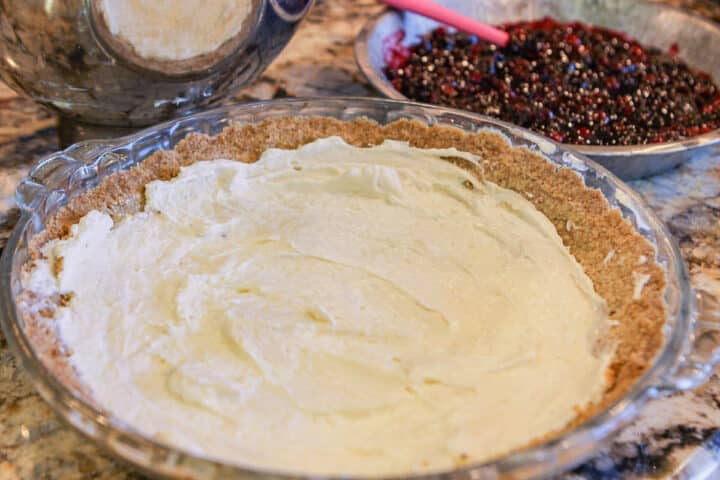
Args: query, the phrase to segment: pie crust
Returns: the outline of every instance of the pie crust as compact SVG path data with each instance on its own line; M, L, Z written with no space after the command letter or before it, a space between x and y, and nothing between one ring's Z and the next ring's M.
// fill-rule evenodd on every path
M664 271L655 261L655 250L621 215L617 209L612 209L600 191L586 187L579 175L567 168L560 168L526 148L511 147L505 138L491 131L467 133L457 128L445 126L427 126L415 120L399 120L384 126L364 119L347 122L329 118L277 118L250 125L233 124L215 137L192 133L171 151L158 151L133 168L110 175L95 188L75 197L48 220L45 230L31 240L31 258L24 268L32 268L33 260L42 256L41 247L51 239L68 237L71 226L92 210L106 212L116 219L143 209L144 185L155 180L169 180L178 174L181 167L200 161L221 158L253 163L269 147L293 149L323 137L339 136L352 145L363 147L380 144L386 139L407 141L413 146L423 148L456 148L479 156L483 161L480 169L458 159L448 159L472 171L479 177L521 193L554 224L562 240L593 282L596 292L606 300L610 318L614 321L607 338L616 344L616 352L607 371L607 387L601 400L591 405L577 407L577 416L560 431L538 436L528 431L528 445L539 443L568 431L592 417L622 397L649 367L663 343L662 331L666 316L666 307L663 298L665 283ZM67 298L40 298L26 289L18 299L19 310L26 323L28 335L45 365L62 381L92 403L91 391L78 380L68 359L69 350L57 342L52 320L54 312ZM637 296L634 279L640 274L650 278Z

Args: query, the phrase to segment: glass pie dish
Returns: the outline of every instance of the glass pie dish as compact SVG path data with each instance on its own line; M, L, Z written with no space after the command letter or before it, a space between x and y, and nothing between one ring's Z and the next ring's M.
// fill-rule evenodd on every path
M34 236L44 229L47 219L74 196L98 185L104 177L137 164L157 150L170 149L190 133L217 134L231 123L255 123L274 117L329 117L345 120L369 118L383 125L403 118L414 119L429 125L451 125L470 132L489 129L504 135L513 146L526 147L542 155L553 164L576 172L589 188L598 189L612 206L655 248L657 262L665 272L666 288L664 294L667 310L664 328L664 342L649 368L624 396L594 417L570 431L541 444L530 446L489 462L468 465L454 470L413 476L417 478L458 479L532 478L552 475L580 463L601 446L603 441L634 418L646 402L663 393L694 388L703 383L720 360L720 319L714 299L709 295L691 290L687 273L679 252L665 227L634 192L609 172L588 159L545 138L506 123L455 110L407 102L356 98L273 101L226 107L194 115L155 127L122 139L83 142L41 160L17 188L16 200L23 213L0 259L2 307L0 319L8 341L41 395L63 419L99 445L146 472L169 478L227 478L282 479L309 478L301 473L263 470L249 466L224 463L195 455L145 437L112 414L99 410L82 395L53 375L34 349L16 302L23 287L20 277L21 268L29 260L29 243Z

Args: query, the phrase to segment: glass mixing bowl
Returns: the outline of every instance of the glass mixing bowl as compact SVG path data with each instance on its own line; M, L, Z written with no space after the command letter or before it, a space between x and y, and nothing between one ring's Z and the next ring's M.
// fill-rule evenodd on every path
M588 187L597 188L637 231L655 246L657 263L665 270L667 314L664 328L665 340L652 365L625 396L592 419L565 434L543 444L526 448L490 462L474 464L453 471L413 477L440 479L522 479L550 475L578 464L599 448L603 441L631 420L648 401L665 392L694 388L704 382L720 359L720 318L713 297L691 291L687 273L679 252L665 227L634 192L609 172L585 157L533 133L499 121L459 111L414 103L377 99L334 98L328 99L271 101L220 108L154 127L122 139L83 142L41 160L18 187L16 199L23 213L0 259L1 323L8 341L40 393L62 418L98 444L145 471L170 478L285 480L305 478L302 473L258 470L248 466L226 464L197 456L146 438L112 415L98 410L52 375L39 358L27 336L15 302L22 288L19 274L28 257L28 241L44 228L46 219L73 196L96 186L103 177L136 164L159 149L170 149L191 132L217 134L232 122L253 123L274 117L297 116L324 116L347 120L365 117L383 124L402 118L415 119L430 125L447 124L466 130L490 129L502 133L514 146L524 146L538 152L559 167L569 168L581 176Z
M238 30L229 30L219 41L223 42L213 50L171 59L160 59L136 52L134 43L125 41L121 31L108 26L101 0L0 0L0 77L12 88L61 114L61 138L98 138L130 133L127 128L151 125L197 109L216 104L237 89L248 84L258 77L287 44L314 0L237 0L246 10ZM218 29L199 11L197 29L206 24ZM181 40L185 34L181 24L169 30L169 35L179 34ZM142 15L161 7L147 1ZM178 18L189 13L180 14L168 11L164 18ZM161 22L162 16L149 22Z

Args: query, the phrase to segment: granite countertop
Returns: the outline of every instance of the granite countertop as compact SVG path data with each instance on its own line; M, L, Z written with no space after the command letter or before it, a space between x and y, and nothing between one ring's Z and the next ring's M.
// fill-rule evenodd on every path
M720 478L720 377L716 373L707 385L700 390L672 395L650 403L636 422L624 430L596 457L562 478L567 479L614 479L640 477ZM0 479L139 479L142 475L120 464L61 422L35 392L0 336ZM356 68L351 43L362 24L382 7L370 0L320 1L287 48L254 85L238 93L235 100L244 101L292 96L376 95ZM680 245L695 287L720 295L720 149L715 155L689 163L672 172L647 180L636 181L631 184L667 223ZM58 149L54 119L51 114L0 84L0 245L4 242L17 218L17 210L13 207L12 194L15 186L37 159ZM667 0L674 4L687 6L720 22L720 3L716 0Z

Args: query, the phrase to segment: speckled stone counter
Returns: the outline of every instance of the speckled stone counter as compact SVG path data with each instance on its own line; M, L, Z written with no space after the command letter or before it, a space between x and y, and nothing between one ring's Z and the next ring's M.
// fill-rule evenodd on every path
M659 477L720 479L720 376L715 375L705 388L657 400L649 404L637 421L618 435L597 457L561 478L568 479L609 479ZM0 479L136 479L142 476L114 460L61 422L35 392L0 336ZM237 95L236 100L244 101L292 96L375 95L356 68L352 51L353 37L367 18L383 8L371 0L336 0L320 2L285 51L255 84ZM720 295L720 154L719 150L715 156L690 163L674 171L649 180L637 181L632 184L668 224L680 245L696 287ZM58 148L54 120L51 114L0 85L0 244L4 242L17 218L12 199L13 189L34 161ZM677 5L688 5L700 13L720 20L720 3L716 0L668 0Z

